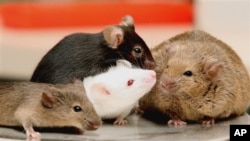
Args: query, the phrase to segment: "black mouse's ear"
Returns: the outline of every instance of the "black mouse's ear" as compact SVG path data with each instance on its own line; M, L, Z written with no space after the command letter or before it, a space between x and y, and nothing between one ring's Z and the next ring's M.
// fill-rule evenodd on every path
M122 29L116 26L110 26L106 27L103 31L104 38L108 44L108 46L114 49L117 49L119 45L123 42L124 38L124 33Z
M121 23L120 21L120 25L131 27L134 31L135 30L134 21L133 17L129 15L127 15L123 17Z

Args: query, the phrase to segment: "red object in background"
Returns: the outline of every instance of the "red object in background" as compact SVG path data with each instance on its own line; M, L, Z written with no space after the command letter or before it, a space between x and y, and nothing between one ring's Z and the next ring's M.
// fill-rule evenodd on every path
M156 3L138 3L116 2L90 2L86 3L78 2L73 3L3 3L0 7L1 10L0 13L2 19L3 25L8 27L15 28L44 28L67 27L75 27L88 26L105 25L115 24L120 21L123 16L128 14L132 16L135 20L135 24L165 24L192 23L193 19L193 7L191 3Z

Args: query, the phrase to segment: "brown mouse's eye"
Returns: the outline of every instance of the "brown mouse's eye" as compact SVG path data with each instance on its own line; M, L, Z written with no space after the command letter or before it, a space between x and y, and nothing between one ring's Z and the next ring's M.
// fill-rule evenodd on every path
M129 81L128 79L127 86L131 86L133 84L134 80L132 79L130 79Z
M187 71L182 74L189 77L193 75L191 71Z
M82 110L83 109L79 106L74 106L73 108L75 112L81 112Z

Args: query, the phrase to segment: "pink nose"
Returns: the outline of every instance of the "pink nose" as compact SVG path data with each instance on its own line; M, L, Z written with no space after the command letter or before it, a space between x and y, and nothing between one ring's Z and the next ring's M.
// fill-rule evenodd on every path
M167 89L171 89L173 87L175 87L173 86L177 83L174 81L168 81L164 80L166 81L161 81L160 84L163 88Z
M143 63L145 63L145 67L143 68L153 70L155 67L155 62L147 60Z
M97 121L94 121L88 120L87 130L96 130L97 129L101 126L101 122Z
M151 73L152 78L156 78L156 72L154 71L152 71L152 75Z

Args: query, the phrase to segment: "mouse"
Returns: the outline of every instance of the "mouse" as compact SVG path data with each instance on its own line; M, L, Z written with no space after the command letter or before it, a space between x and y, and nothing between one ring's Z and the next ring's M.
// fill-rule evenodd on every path
M85 130L97 130L101 126L102 122L101 118L97 114L92 103L88 99L86 95L85 90L82 84L82 81L76 79L71 82L66 84L51 84L30 82L26 81L10 82L0 82L0 126L22 126L25 131L27 136L27 140L31 141L36 140L40 140L40 133L35 131L33 127L75 127L81 135Z
M142 97L139 101L140 109L145 112L152 110L158 111L163 114L169 116L168 125L173 126L185 126L189 122L196 122L206 126L211 126L217 121L225 120L231 117L236 117L245 113L250 104L250 82L247 70L239 55L227 44L206 32L202 30L198 30L187 31L162 42L152 49L152 54L156 61L156 65L155 69L157 76L157 82L150 92Z
M92 76L87 77L83 79L83 84L86 90L86 93L90 101L92 102L97 113L102 119L116 119L112 124L119 125L124 125L128 123L125 118L131 113L132 109L136 106L139 99L145 94L151 90L154 85L156 81L156 74L154 70L150 70L144 69L137 67L133 67L131 63L123 59L119 59L121 60L117 60L116 65L111 67L105 72Z
M126 59L134 65L146 69L153 69L155 65L154 64L154 60L151 53L149 48L144 41L135 31L134 21L133 16L127 15L122 18L120 23L116 25L111 25L104 28L101 32L97 33L73 33L65 37L61 40L50 50L45 54L36 67L31 77L30 81L34 82L53 83L51 84L61 83L65 83L69 82L73 79L78 79L83 80L83 78L88 76L92 76L105 71L111 66L116 64L116 60L121 59Z

